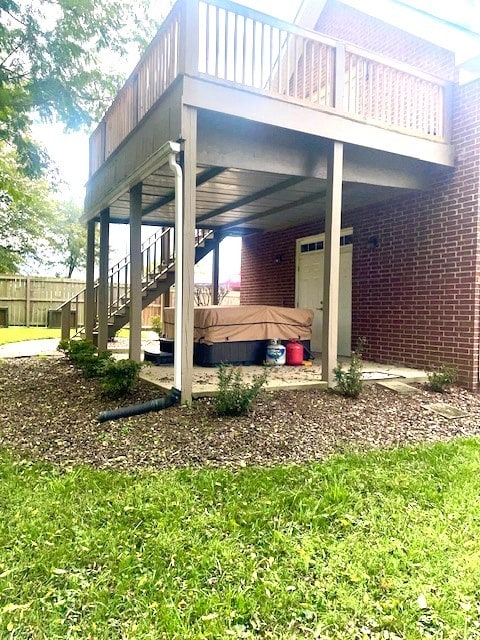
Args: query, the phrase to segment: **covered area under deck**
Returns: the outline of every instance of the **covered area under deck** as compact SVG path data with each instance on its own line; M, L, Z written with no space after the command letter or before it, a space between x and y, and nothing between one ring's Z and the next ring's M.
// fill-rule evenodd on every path
M121 192L100 215L101 261L106 251L109 223L130 223L131 255L129 322L132 334L130 357L139 361L143 278L157 258L142 258L140 243L141 225L149 225L175 229L176 239L181 234L183 242L175 244L175 260L173 268L178 299L182 301L176 319L177 328L175 341L177 373L168 384L181 388L183 400L198 395L195 371L193 367L193 270L195 259L195 240L200 230L217 238L230 234L244 235L254 232L266 232L317 220L325 220L326 242L323 308L322 366L313 367L305 376L313 383L313 377L327 385L333 384L333 370L337 363L339 253L342 213L373 203L377 203L428 185L434 173L446 169L429 167L422 161L301 134L298 138L292 133L235 119L218 118L205 112L194 112L198 134L194 145L167 144L154 167L147 167L133 188ZM104 291L99 287L99 319L99 347L107 348L109 298L112 288L107 277ZM172 163L182 172L181 184L175 178ZM247 129L252 139L250 149L243 143ZM213 165L213 160L228 160L228 166ZM314 158L307 176L304 167L308 166L309 158ZM211 131L212 136L205 135L204 128ZM217 142L212 149L213 133ZM108 269L103 262L103 273ZM135 277L137 297L135 302Z
M110 324L115 315L131 325L130 358L141 359L141 306L149 295L159 294L161 284L176 286L175 384L185 402L193 396L193 268L201 248L227 235L269 231L316 220L325 221L325 256L323 296L322 380L331 386L337 358L339 255L342 213L427 187L440 174L453 166L453 152L449 142L448 84L394 62L357 50L228 2L178 2L157 36L91 139L91 176L88 183L84 219L88 226L88 254L85 335L91 337L98 317L98 348L106 350ZM130 224L130 264L113 272L108 262L109 223ZM378 87L384 87L385 68L398 79L388 86L400 96L408 95L410 117L399 111L400 100L390 100L388 109L378 103ZM144 224L176 231L173 235L160 234L158 243L142 248L141 229ZM363 89L356 78L354 85L348 79L354 64L358 70L368 57L369 70L378 67ZM249 37L262 63L260 71L240 41L252 20L255 25ZM100 223L99 286L93 284L95 224ZM313 72L309 67L315 57L324 72ZM427 115L420 115L427 96L430 104ZM202 34L216 28L217 39ZM226 44L218 44L221 31Z

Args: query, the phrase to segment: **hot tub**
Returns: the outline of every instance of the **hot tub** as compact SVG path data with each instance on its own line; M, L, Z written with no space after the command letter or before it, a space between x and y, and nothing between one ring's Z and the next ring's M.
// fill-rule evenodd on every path
M219 306L197 307L194 311L194 363L201 366L214 366L221 363L244 364L260 364L265 360L266 347L270 339L279 339L285 342L296 338L309 350L310 346L313 311L308 309L290 308L265 305L246 305L244 306ZM166 308L164 314L164 333L166 338L174 339L174 308Z

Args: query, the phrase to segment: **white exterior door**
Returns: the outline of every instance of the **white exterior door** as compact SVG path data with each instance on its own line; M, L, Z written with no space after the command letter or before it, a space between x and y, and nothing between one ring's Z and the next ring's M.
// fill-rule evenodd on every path
M297 239L296 290L296 301L297 307L313 309L314 313L311 348L319 353L322 349L323 309L324 246L324 234ZM352 284L352 251L353 229L346 229L341 231L340 262L339 307L338 344L338 355L344 355L349 356L351 352L351 312L352 304L351 300Z

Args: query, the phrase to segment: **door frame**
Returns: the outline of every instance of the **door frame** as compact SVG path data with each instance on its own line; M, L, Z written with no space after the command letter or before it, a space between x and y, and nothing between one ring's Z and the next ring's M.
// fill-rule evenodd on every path
M325 251L325 233L324 233L303 237L297 238L296 243L295 272L295 306L299 307L299 284L300 266L301 246L305 244L322 243L323 241L323 246L312 250ZM350 246L353 253L353 241L348 243L348 245L344 245L341 239L349 236L353 236L353 227L346 227L341 229L340 236L340 242L341 246ZM353 270L352 272L352 278L353 276Z

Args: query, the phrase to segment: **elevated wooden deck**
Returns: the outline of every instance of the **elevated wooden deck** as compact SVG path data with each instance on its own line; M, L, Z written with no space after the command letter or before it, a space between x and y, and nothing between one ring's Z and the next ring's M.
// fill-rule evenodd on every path
M87 187L85 220L95 218L108 207L111 222L129 222L129 188L142 181L142 224L173 225L173 179L167 167L162 169L155 161L158 150L169 140L185 139L185 107L194 113L198 225L210 228L227 225L231 229L270 228L318 215L319 198L324 192L329 139L344 143L344 210L391 198L408 189L422 189L433 181L438 172L455 165L451 136L450 83L405 65L224 0L178 0L143 56L90 138L90 177Z
M224 0L178 0L147 50L90 138L90 175L95 174L153 112L162 106L162 97L169 93L182 104L252 120L314 135L334 138L346 143L366 146L448 166L454 164L450 144L450 86L447 82L398 62L343 43ZM179 78L183 79L180 87L175 88Z

